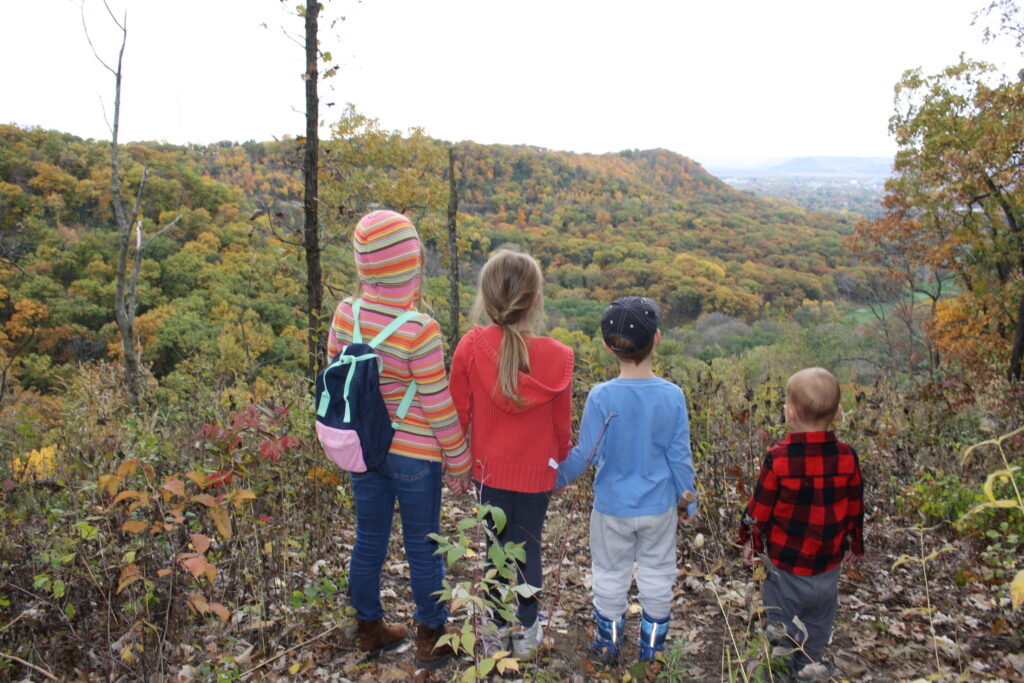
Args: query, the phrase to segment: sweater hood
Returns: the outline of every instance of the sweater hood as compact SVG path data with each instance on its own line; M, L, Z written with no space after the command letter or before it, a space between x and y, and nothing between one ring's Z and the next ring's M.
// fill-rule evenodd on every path
M573 372L573 355L570 349L550 338L529 336L525 337L530 357L531 373L518 372L519 394L524 404L519 405L502 394L498 380L500 346L504 333L502 329L494 324L484 328L476 327L473 332L474 365L473 370L479 377L484 386L493 387L490 398L501 410L513 414L525 412L536 406L550 401L571 384Z
M362 295L369 300L406 310L413 308L420 292L422 261L421 244L416 229L408 218L396 212L380 210L370 213L360 220L353 233L353 249Z
M857 459L854 453L839 453L838 442L834 432L825 432L812 432L792 433L780 442L772 454L772 468L779 477L795 477L806 478L852 476L857 470ZM815 448L805 450L804 444L815 444Z

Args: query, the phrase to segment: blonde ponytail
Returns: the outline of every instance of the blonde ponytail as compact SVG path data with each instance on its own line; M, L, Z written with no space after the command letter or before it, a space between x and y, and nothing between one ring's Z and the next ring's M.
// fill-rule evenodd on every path
M529 356L524 334L528 334L531 321L541 308L542 278L540 267L532 257L525 253L502 249L493 254L483 267L480 274L480 283L474 310L474 317L478 322L483 311L496 324L502 327L504 333L499 352L499 387L503 395L518 405L525 404L519 395L518 372L530 373Z

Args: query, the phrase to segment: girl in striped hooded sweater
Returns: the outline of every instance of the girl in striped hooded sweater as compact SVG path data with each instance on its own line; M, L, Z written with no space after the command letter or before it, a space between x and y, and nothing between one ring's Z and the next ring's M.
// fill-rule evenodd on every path
M349 592L356 612L358 647L372 657L400 645L409 633L405 625L386 623L380 596L380 574L387 554L395 503L399 504L412 591L416 606L416 664L422 668L438 668L453 654L449 647L434 648L438 638L446 633L447 608L434 594L442 589L444 564L428 534L439 532L442 476L457 494L468 489L470 464L466 441L448 389L439 325L428 315L420 314L404 324L376 348L383 364L380 376L381 391L393 419L408 385L415 379L418 389L407 415L398 424L388 457L379 470L350 474L357 518L356 540L349 564ZM353 233L353 246L362 303L359 320L362 338L371 339L402 313L413 310L421 292L422 248L415 228L406 216L390 211L376 211L362 218ZM338 304L328 337L328 354L331 358L352 340L354 323L351 298Z

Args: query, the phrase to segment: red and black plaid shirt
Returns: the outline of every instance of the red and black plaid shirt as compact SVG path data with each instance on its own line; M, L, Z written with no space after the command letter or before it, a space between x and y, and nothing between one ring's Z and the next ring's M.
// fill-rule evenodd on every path
M787 572L809 576L822 573L838 565L848 549L858 556L863 555L863 486L857 453L847 444L838 440L833 431L792 433L768 450L753 495L747 505L739 536L740 545L751 541L754 551L765 552L774 564Z

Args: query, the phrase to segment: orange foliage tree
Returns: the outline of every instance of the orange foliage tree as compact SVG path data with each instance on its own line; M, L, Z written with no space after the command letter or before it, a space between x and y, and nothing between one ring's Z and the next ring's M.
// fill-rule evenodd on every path
M1024 167L1024 70L1014 78L999 77L991 66L965 58L934 76L923 76L920 70L907 71L896 87L896 111L889 126L899 145L892 178L887 182L886 216L858 227L858 237L875 251L912 273L953 273L960 291L955 301L933 306L930 331L940 350L972 367L995 361L1003 365L1011 382L1021 380L1024 337Z

